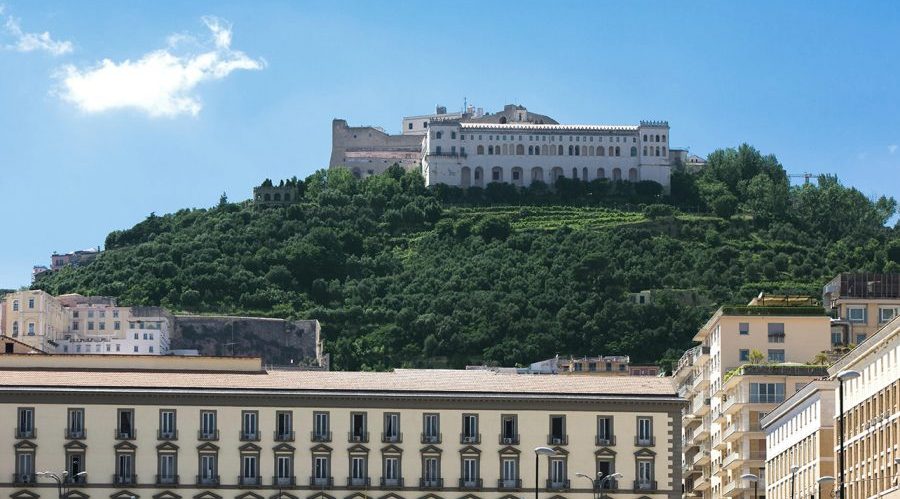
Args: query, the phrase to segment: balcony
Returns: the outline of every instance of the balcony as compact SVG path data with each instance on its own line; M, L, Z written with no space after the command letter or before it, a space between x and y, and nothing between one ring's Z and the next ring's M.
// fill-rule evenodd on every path
M644 491L649 490L657 490L657 481L647 480L635 480L633 483L633 489L637 491L638 490Z
M383 432L381 435L382 443L402 443L402 433L396 433L388 434Z
M203 441L219 441L219 430L198 430L198 440Z
M562 480L546 479L546 488L549 490L566 490L570 489L570 480L566 479L567 480Z
M461 478L459 481L459 489L481 489L483 485L483 479L470 479Z
M636 436L634 439L634 445L638 447L651 447L655 446L655 437L642 437Z
M698 373L692 382L692 390L696 393L698 393L709 386L709 378L703 375L703 373Z
M310 487L315 487L320 489L333 488L333 477L316 477L312 476L310 479Z
M602 479L594 480L594 490L618 490L619 486L618 480L613 478L614 479Z
M505 435L501 434L499 437L499 445L519 445L520 441L520 438L518 434L512 435Z
M17 473L13 475L12 482L17 485L34 484L36 481L36 475L33 473Z
M257 476L248 477L242 476L238 476L238 480L237 482L239 486L257 486L261 485L261 477Z
M117 485L134 485L137 483L138 479L137 475L120 474L116 474L112 476L112 482Z
M179 475L155 475L155 483L159 485L178 484L179 482Z
M436 489L443 488L443 478L427 478L429 479L421 478L419 484L420 482L419 488L424 489Z
M166 431L158 430L157 435L157 440L177 440L178 436L177 430L171 431Z
M346 482L348 487L370 487L370 477L348 477Z
M568 445L568 435L547 435L547 445Z
M691 402L690 413L696 416L701 417L708 413L710 409L710 399L702 394L696 394L693 398Z
M369 440L369 433L366 431L352 431L348 433L348 442L353 443L367 443Z
M251 431L239 430L239 437L240 441L260 441L260 433L255 430Z
M744 486L743 481L738 479L736 479L722 485L722 495L725 497L735 497L742 496L744 492L748 490L748 488Z
M598 446L616 446L616 438L613 434L613 436L607 436L603 438L599 436L595 436L595 444Z
M460 443L465 444L481 444L481 437L480 433L476 434L469 434L461 433L460 436Z
M711 485L709 471L708 469L704 469L699 476L694 479L694 491L701 491L708 490Z
M273 476L272 482L273 486L282 487L292 487L296 486L296 478L293 476L287 477L283 477Z
M522 488L522 479L498 479L497 488L501 490L516 490Z
M442 439L442 433L431 434L421 433L421 443L426 444L437 444L441 443Z
M81 472L85 474L78 473L80 474L69 475L67 474L64 478L64 483L68 484L77 485L82 485L87 483L87 473Z
M701 366L705 365L710 359L710 346L702 346L696 355L695 360L695 364Z
M36 438L36 428L24 429L16 428L15 433L15 438L20 439L31 439Z
M295 431L288 431L284 430L280 431L277 430L273 432L273 440L279 442L293 442L295 439Z
M196 475L196 484L199 485L214 486L218 486L220 482L219 475L208 475L206 476Z
M312 431L310 434L310 438L312 442L331 442L332 438L332 431Z
M404 488L404 478L386 478L382 477L380 480L380 487L385 488Z
M116 428L114 432L114 438L117 440L134 440L136 437L136 430L132 429L128 430L117 429Z
M80 440L86 438L86 433L84 429L77 430L73 430L66 427L65 433L66 439L73 440Z
M710 461L711 455L709 450L700 450L693 458L692 464L696 467L700 467L709 463Z
M726 470L734 469L740 466L743 460L741 454L740 450L734 450L725 454L722 463L722 468Z

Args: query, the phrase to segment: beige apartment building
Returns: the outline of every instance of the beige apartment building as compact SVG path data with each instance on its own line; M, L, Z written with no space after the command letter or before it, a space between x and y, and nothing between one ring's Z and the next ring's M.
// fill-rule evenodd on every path
M8 354L0 357L0 417L11 424L0 436L0 447L8 455L0 461L0 495L23 499L57 495L55 479L35 472L46 469L63 478L70 499L93 497L174 499L349 498L468 498L513 499L533 496L536 483L542 499L592 498L601 486L610 496L626 498L674 498L681 495L681 453L678 441L683 403L669 378L624 376L611 383L606 377L527 376L490 371L398 370L391 372L321 372L263 369L259 358L226 358L154 356L43 356ZM577 474L603 476L592 482Z
M723 497L753 497L754 484L739 477L750 473L760 478L755 487L760 497L765 494L765 437L759 424L763 416L804 384L826 374L824 368L809 368L795 365L811 361L820 353L830 351L830 320L822 307L806 297L771 297L760 295L745 306L725 306L716 311L693 339L700 344L683 354L674 373L679 395L689 400L684 416L683 440L684 460L684 492L686 497L718 498Z
M843 383L844 453L845 499L858 499L887 496L900 498L900 408L900 317L896 317L877 332L870 336L829 368L829 373L835 380L840 372L852 373ZM839 426L836 422L835 443L835 461L838 465L835 476L839 479L840 469L839 455L840 449Z
M821 478L835 476L834 444L835 384L832 380L818 380L809 383L770 412L762 419L761 424L766 437L766 459L765 470L767 499L815 498L830 497L835 483L819 483Z
M868 337L874 334L881 328L900 314L900 273L841 273L823 287L823 304L830 313L834 315L833 344L860 344Z

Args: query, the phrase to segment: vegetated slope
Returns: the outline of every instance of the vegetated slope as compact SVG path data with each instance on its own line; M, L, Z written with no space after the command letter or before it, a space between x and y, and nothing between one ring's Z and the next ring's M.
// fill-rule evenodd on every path
M263 209L224 201L210 210L184 210L165 216L152 215L131 229L110 233L103 255L87 267L58 271L35 284L53 293L75 292L118 296L123 304L159 304L175 310L320 319L334 367L344 369L382 369L405 366L461 366L471 363L523 364L560 353L629 354L635 362L670 362L678 357L716 304L745 301L761 291L819 293L822 285L837 272L851 270L900 271L900 230L883 226L896 210L892 198L873 201L825 176L817 184L791 188L781 166L771 157L744 146L712 153L708 169L698 176L675 174L672 197L662 197L648 185L560 180L553 190L541 185L524 190L493 184L486 189L424 188L421 177L395 168L383 175L355 181L345 170L320 171L301 183L302 202L288 207ZM647 289L691 289L708 299L698 305L680 300L677 292L659 294L653 304L633 305L626 294ZM685 214L670 205L699 209L702 214Z

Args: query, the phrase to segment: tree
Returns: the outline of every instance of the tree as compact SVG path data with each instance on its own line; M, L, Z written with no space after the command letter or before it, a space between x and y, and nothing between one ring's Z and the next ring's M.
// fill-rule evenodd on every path
M752 349L749 354L749 363L753 365L757 365L763 363L765 359L764 355L757 349Z

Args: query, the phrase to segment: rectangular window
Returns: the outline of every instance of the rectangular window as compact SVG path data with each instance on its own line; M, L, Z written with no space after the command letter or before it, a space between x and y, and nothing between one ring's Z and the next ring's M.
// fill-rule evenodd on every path
M105 322L100 322L98 323L99 329L101 331L105 330Z
M134 473L134 456L130 453L121 453L117 455L116 461L117 465L116 476L116 484L129 484L133 483Z
M81 439L85 437L84 414L84 409L80 408L68 408L67 423L67 439Z
M330 477L329 472L329 464L327 456L315 456L314 459L314 469L313 467L314 478L318 480L326 480ZM322 484L321 482L316 484Z
M461 436L461 443L479 443L480 440L478 430L478 416L475 414L463 414L463 432Z
M784 383L751 383L750 388L750 403L780 403L784 401L785 385Z
M401 442L400 423L400 413L384 413L384 427L383 442Z
M768 349L768 362L785 362L785 351L782 349Z
M867 322L866 311L866 307L847 307L847 317L850 322L861 323L865 324Z
M748 349L740 349L739 354L739 360L742 362L747 362L751 359L749 359L750 350Z
M314 423L312 439L313 441L322 442L326 442L331 440L329 420L329 413L325 412L314 412Z
M504 488L517 488L518 486L517 482L518 478L518 463L516 458L501 458L501 469L503 484Z
M35 482L34 457L33 452L17 452L15 466L16 469L14 482L18 484L27 484Z
M129 440L135 438L134 417L134 409L118 409L118 427L116 431L117 438L121 440Z
M280 441L294 441L294 432L292 426L292 411L276 411L276 421L275 440Z
M289 482L285 482L285 479L289 479L294 476L293 469L293 458L289 455L280 455L276 457L276 477L279 481L279 485L289 484Z
M30 309L34 309L35 303L35 302L34 298L29 298L28 303L28 308Z
M767 323L768 333L768 343L784 343L785 336L785 332L784 323Z
M215 454L205 453L200 455L200 472L201 484L215 484L217 481L217 457Z
M635 489L648 490L656 489L653 479L653 462L648 460L640 460L638 463L638 478Z
M563 445L567 444L567 438L565 424L565 416L561 415L550 415L550 431L548 445Z
M66 470L69 477L75 477L70 479L77 483L84 483L86 479L85 479L84 475L78 475L85 471L84 462L84 454L81 452L73 452L71 453L67 453L66 460Z
M740 324L739 322L739 334L742 335L749 335L749 329L750 331L749 323L745 322L741 322Z
M241 476L243 484L255 484L259 475L258 470L258 456L254 455L243 455L241 458Z
M35 324L33 323L28 323L27 329L27 333L29 336L33 336L35 333Z
M440 435L439 414L431 413L427 413L423 415L423 428L422 443L440 443Z
M399 458L395 457L384 457L384 467L383 476L388 481L387 485L398 485L398 481L400 477L399 462Z
M158 439L173 439L177 438L176 421L176 414L174 409L162 409L160 412L159 432Z
M176 466L176 454L172 453L161 453L158 457L158 478L157 483L166 484L175 483L177 475Z
M884 308L879 308L879 323L885 323L891 321L895 316L897 312L897 309L892 307L888 307Z
M517 415L501 415L501 437L500 444L511 445L519 443L519 438L517 430Z
M462 478L464 487L473 487L477 486L478 476L478 459L473 457L463 458L463 469Z
M200 411L200 423L199 438L203 440L213 440L218 438L217 421L216 423L217 415L215 411L207 410Z
M361 456L353 456L351 459L351 479L353 485L363 485L363 482L367 476L366 465L366 458Z
M242 411L241 433L240 434L241 440L250 441L259 440L258 425L258 411Z
M119 311L118 309L114 309L112 312L113 319L114 318L119 318Z
M652 417L639 417L637 420L637 430L636 445L641 446L654 446L652 428Z
M349 437L349 441L354 442L368 442L368 436L366 420L366 413L362 412L357 412L355 413L351 413L351 431Z
M564 459L556 458L552 458L550 461L550 488L559 489L568 487L566 476L566 464Z
M113 326L114 326L113 329L117 331L121 329L121 325L120 321L114 321Z
M92 321L88 321L87 326L87 328L89 331L94 330L94 322Z
M78 330L79 328L79 323L77 321L73 321L72 325L72 329L74 330Z
M18 419L17 438L34 438L35 434L34 421L34 408L18 408Z
M425 457L423 465L423 486L432 487L438 486L441 474L440 473L440 468L439 459L436 457Z
M610 446L615 444L613 429L613 416L598 416L597 421L597 440L596 444L600 446Z

